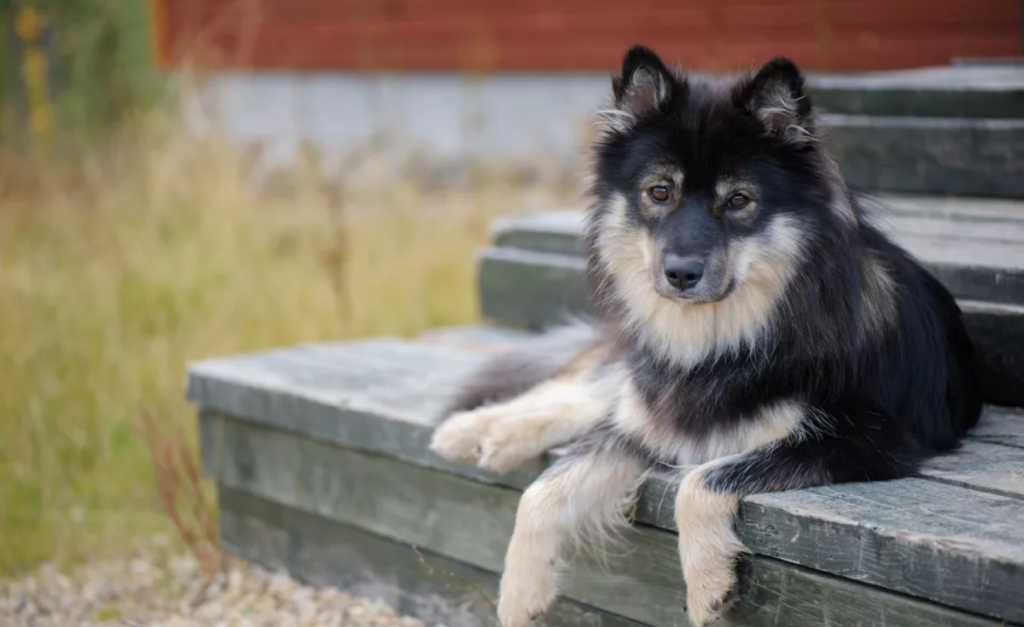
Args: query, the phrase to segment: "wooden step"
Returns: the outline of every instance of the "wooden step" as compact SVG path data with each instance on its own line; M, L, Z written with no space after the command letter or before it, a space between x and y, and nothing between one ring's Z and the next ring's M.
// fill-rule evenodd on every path
M199 408L204 470L218 482L225 546L321 580L424 590L424 571L388 580L396 559L407 567L418 549L493 591L511 529L519 492L549 463L550 457L504 477L441 459L427 449L430 435L453 388L489 354L530 338L526 333L443 330L416 341L387 338L301 346L203 361L190 367L186 396ZM882 483L835 486L752 497L744 500L737 529L752 553L741 565L741 602L731 617L733 625L998 625L1001 621L1024 622L1024 525L1024 415L991 407L962 451L928 465L917 477ZM683 624L685 592L675 556L671 510L672 477L656 476L644 486L638 523L605 569L586 559L574 565L554 625L630 620L657 626ZM435 599L437 620L471 620L463 613L467 590L457 590Z
M823 117L827 126L825 143L833 154L848 182L853 186L866 190L905 193L951 194L1006 198L1024 198L1024 119L1013 120L840 115L828 115Z
M1024 67L1003 64L983 66L973 65L928 67L904 70L841 74L811 74L808 81L817 105L830 113L862 115L1017 119L1024 118Z
M1024 201L891 194L866 197L871 218L917 257L959 298L1024 306ZM575 208L564 208L522 216L499 219L493 223L492 236L495 246L578 256L583 254L581 243L582 213Z
M1024 202L894 196L884 198L888 210L877 218L893 236L924 263L958 297L970 331L978 349L987 401L1007 405L1024 404ZM508 325L537 329L557 322L566 316L591 309L584 279L585 266L580 241L582 213L572 210L559 210L503 219L494 223L493 246L480 253L478 279L481 308L485 318Z

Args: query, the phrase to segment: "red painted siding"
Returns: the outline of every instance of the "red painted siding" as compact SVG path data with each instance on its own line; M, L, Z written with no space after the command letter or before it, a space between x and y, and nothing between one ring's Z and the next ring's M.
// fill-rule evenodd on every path
M858 70L896 68L948 63L952 57L1016 56L1022 52L1021 2L1013 0L682 0L672 3L665 0L363 0L155 0L156 31L163 34L160 59L164 65L187 60L208 67L314 70L355 69L448 70L610 70L617 66L626 47L638 42L653 46L661 55L698 69L727 69L759 63L779 54L790 56L807 69Z

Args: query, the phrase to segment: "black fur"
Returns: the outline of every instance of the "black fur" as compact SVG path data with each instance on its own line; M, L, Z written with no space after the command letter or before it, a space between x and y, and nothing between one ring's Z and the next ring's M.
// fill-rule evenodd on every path
M777 58L754 75L727 86L700 84L668 70L650 51L640 48L628 53L613 92L619 102L629 90L630 76L639 70L657 74L668 86L665 99L651 103L628 128L611 130L597 147L593 193L597 200L590 216L588 244L592 285L605 286L598 294L611 318L624 316L624 307L596 256L602 216L616 196L642 198L638 183L647 164L669 162L685 173L680 206L667 217L650 218L637 200L630 203L629 218L634 226L694 250L765 228L773 216L789 214L803 233L804 252L796 275L757 346L710 358L694 366L677 366L633 335L626 338L626 360L654 420L670 424L683 437L700 439L728 424L758 419L758 410L775 401L798 398L813 408L807 418L817 436L789 442L730 465L708 477L714 487L743 493L829 481L884 479L909 474L922 455L955 447L960 437L977 422L981 407L972 349L956 303L948 291L907 253L871 224L858 199L847 191L819 140L810 97L793 62ZM883 263L896 283L896 317L885 331L859 325L865 293L861 259L867 254ZM753 180L760 192L756 222L736 222L710 204L716 184L725 175ZM794 107L760 116L758 110L781 93ZM854 220L847 219L836 206L851 208Z
M924 456L956 447L960 438L977 422L981 407L972 346L953 296L913 258L872 225L860 199L850 192L820 140L822 134L800 70L788 59L776 59L752 74L723 82L699 82L664 64L651 50L636 46L625 55L621 76L613 79L613 123L595 147L593 206L588 215L587 238L590 284L617 353L647 407L651 431L698 443L750 421L762 420L766 408L785 401L805 405L801 432L765 448L751 451L706 474L708 488L742 494L833 482L886 479L911 474ZM616 211L617 199L627 198L626 218L630 231L645 232L667 253L711 259L732 241L762 234L782 215L800 232L801 250L794 274L756 341L686 364L645 342L644 324L626 324L629 305L599 256L606 211ZM521 353L494 361L455 402L459 410L509 398L552 375L569 360L537 360ZM616 430L614 413L574 446L575 454L626 454L653 466L677 461L660 457L632 436ZM653 163L680 171L682 184L670 210L652 211L645 203L644 181ZM755 211L741 216L722 204L720 188L728 180L742 180L755 190ZM882 307L869 287L880 266L893 287L893 307ZM719 288L700 296L715 302L732 297L727 273L721 272ZM866 322L863 312L878 304L882 319ZM668 295L686 308L689 295Z

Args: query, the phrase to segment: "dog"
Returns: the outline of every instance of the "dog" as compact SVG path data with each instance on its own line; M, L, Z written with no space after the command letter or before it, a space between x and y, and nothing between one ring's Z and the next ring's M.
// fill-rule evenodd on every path
M929 272L870 221L865 199L850 190L822 141L824 131L800 68L782 56L743 74L713 79L691 76L639 44L629 49L612 83L611 104L599 112L601 131L594 144L585 243L595 316L548 330L530 345L493 357L467 380L430 445L442 457L504 474L558 446L565 450L525 492L520 501L500 583L498 614L502 627L526 627L555 601L568 547L581 538L600 538L629 521L628 514L648 473L667 469L680 476L674 510L689 622L699 627L719 619L737 598L735 564L744 547L734 529L740 499L748 495L854 481L881 481L909 475L927 456L954 448L979 418L981 407L972 346L954 298Z

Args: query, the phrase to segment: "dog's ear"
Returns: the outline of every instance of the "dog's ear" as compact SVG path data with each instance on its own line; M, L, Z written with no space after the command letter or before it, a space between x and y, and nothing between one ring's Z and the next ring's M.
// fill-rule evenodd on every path
M751 78L740 85L735 95L737 106L748 113L763 125L767 134L795 143L810 141L816 138L814 112L810 95L806 88L804 77L797 65L788 58L778 57L768 62Z
M676 79L659 57L650 49L641 45L635 45L628 50L623 59L621 74L613 79L612 84L615 108L637 118L660 108L669 100Z

